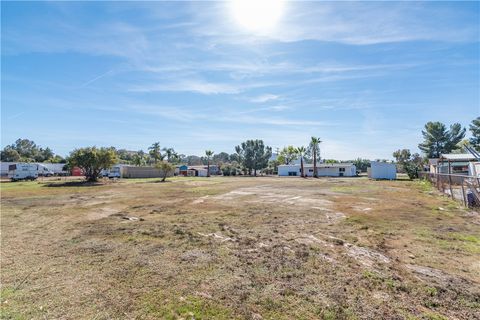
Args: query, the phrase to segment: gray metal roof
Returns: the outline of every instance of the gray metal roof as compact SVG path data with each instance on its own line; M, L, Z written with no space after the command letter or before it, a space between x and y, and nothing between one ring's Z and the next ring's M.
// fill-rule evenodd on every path
M441 158L448 160L462 161L476 160L476 158L471 154L468 153L464 154L442 154L440 158L443 159Z

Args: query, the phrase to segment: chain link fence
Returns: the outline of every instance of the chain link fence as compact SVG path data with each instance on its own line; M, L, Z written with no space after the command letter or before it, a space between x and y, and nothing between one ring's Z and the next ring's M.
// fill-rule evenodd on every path
M454 174L441 174L437 173L421 172L418 176L429 181L440 191L445 194L458 201L461 201L466 207L480 207L480 177Z

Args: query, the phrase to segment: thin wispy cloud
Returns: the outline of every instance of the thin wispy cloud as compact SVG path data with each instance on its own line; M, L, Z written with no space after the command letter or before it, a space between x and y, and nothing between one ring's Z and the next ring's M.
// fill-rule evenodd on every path
M263 103L271 101L277 100L281 97L279 95L269 94L264 94L250 99L251 102L258 103Z
M159 84L139 86L135 86L128 90L135 92L191 92L203 94L207 95L214 94L234 94L238 93L242 91L241 87L235 86L229 84L223 83L215 83L203 81L180 81L175 83L163 84Z
M436 120L449 123L455 120L467 126L472 110L480 110L479 31L480 5L476 2L349 2L289 1L285 8L285 12L274 28L262 31L252 31L239 25L231 14L230 2L31 2L27 11L19 2L2 2L2 141L12 142L22 135L35 139L40 131L47 141L35 141L65 155L70 149L64 138L56 147L55 136L74 137L75 146L94 143L95 137L118 147L147 146L154 140L173 146L185 153L212 147L219 151L248 138L261 138L273 146L304 144L303 140L315 134L323 138L328 157L347 157L351 154L390 157L393 143L416 150L418 140L412 130L406 133L396 129L408 125L420 129L427 121ZM84 140L84 123L96 123ZM20 119L25 125L21 129L13 125ZM125 127L135 134L125 136ZM392 135L409 136L404 139Z

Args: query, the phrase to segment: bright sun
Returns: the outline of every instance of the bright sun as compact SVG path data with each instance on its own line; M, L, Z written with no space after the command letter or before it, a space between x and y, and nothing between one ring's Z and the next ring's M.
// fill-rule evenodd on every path
M271 31L275 26L282 15L284 10L284 0L233 0L231 6L232 12L238 24L249 31L262 32Z

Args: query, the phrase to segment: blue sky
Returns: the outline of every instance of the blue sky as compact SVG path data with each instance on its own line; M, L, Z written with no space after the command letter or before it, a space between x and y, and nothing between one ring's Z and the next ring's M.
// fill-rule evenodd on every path
M77 147L96 145L140 150L157 141L184 154L203 154L205 149L234 153L234 146L247 139L258 138L274 148L286 145L306 145L311 135L322 137L322 156L335 159L368 158L390 158L393 151L399 148L417 149L423 125L428 121L459 122L466 127L480 112L480 12L479 2L287 2L277 24L268 29L254 30L241 25L229 2L38 2L32 3L2 2L1 138L2 147L22 136L63 155Z

